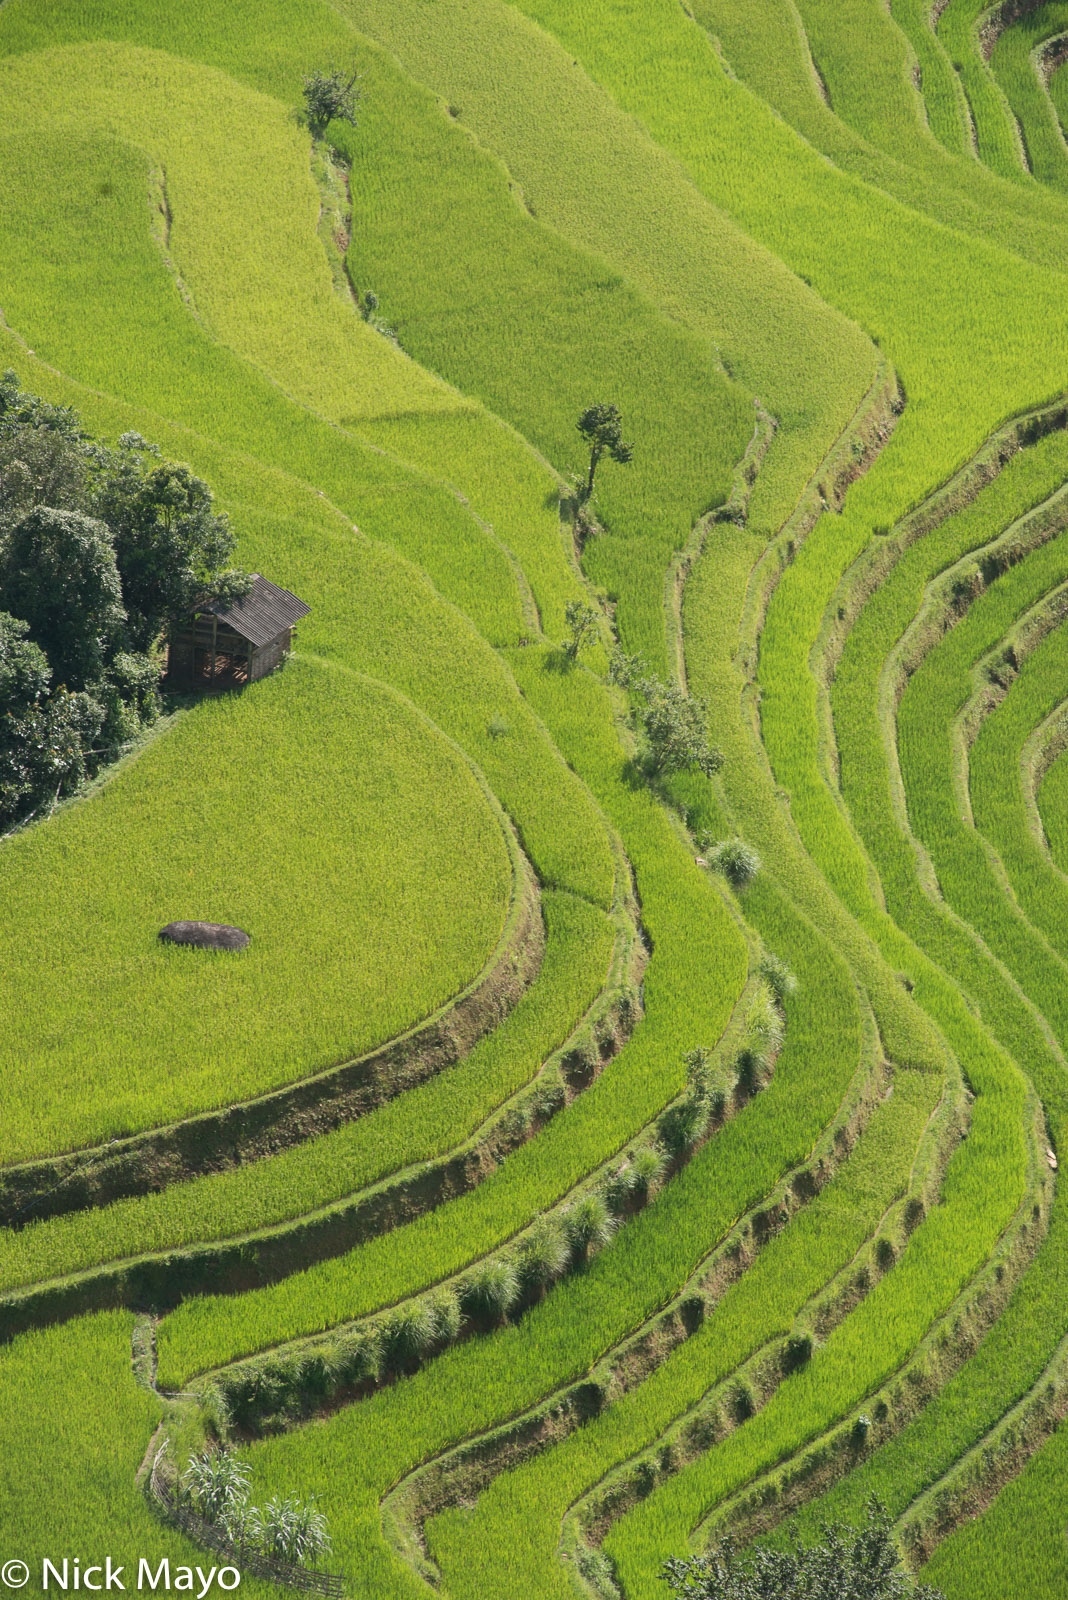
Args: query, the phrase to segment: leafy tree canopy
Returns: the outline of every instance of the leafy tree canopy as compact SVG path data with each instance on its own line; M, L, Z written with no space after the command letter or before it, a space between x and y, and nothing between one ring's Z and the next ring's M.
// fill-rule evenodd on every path
M227 567L235 542L226 518L214 510L210 488L187 467L163 461L158 448L132 432L111 448L85 434L75 412L23 392L13 371L0 376L0 829L52 803L121 749L156 714L159 668L154 653L168 624L209 599L230 599L248 591L249 578Z
M623 441L621 413L614 404L599 403L589 407L580 415L577 425L578 430L590 448L590 458L587 480L581 497L587 501L593 494L596 469L603 455L607 452L614 461L621 464L629 463L633 456L633 445Z
M0 591L5 607L28 624L30 635L49 661L56 681L79 690L100 678L105 663L119 637L125 617L119 573L109 529L101 522L78 511L38 507L16 522L0 547Z
M627 655L617 647L610 665L609 680L632 690L639 700L635 715L646 741L646 764L654 774L663 774L695 768L708 776L722 767L722 754L711 745L708 733L708 707L700 698L688 695L676 685L667 683L647 671L640 657Z
M321 137L332 120L343 120L354 126L361 95L358 70L354 69L350 75L340 68L332 67L329 71L316 70L303 79L302 93L309 128L316 137Z

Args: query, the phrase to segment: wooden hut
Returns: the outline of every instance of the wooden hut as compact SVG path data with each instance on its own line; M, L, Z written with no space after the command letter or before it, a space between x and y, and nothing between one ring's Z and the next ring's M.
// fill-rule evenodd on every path
M265 676L281 663L291 648L296 623L309 613L310 607L296 596L254 573L249 593L230 605L206 604L191 615L187 622L173 631L168 643L167 682L172 687L208 690L243 686Z

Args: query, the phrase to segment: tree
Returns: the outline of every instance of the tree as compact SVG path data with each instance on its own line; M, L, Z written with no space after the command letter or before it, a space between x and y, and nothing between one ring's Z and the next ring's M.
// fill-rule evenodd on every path
M633 446L622 441L622 420L618 408L613 404L596 404L583 411L577 423L578 430L590 448L590 459L587 479L582 492L582 501L588 501L593 494L596 469L602 456L607 452L613 460L621 464L630 463L633 455Z
M53 680L78 690L99 680L108 656L118 643L125 618L119 574L108 527L81 512L38 507L17 521L0 546L0 588L6 609L29 624L30 635L44 652L52 668Z
M610 682L633 691L645 703L637 709L637 719L647 741L647 764L654 773L668 773L694 767L709 776L721 769L723 755L710 744L707 731L708 709L703 700L687 695L675 685L664 682L648 671L641 655L628 655L617 645L611 657L608 676Z
M729 1536L710 1555L666 1561L661 1574L679 1600L943 1600L940 1592L924 1584L915 1588L902 1569L892 1537L890 1519L882 1506L874 1499L869 1502L866 1525L858 1532L844 1524L823 1525L819 1544L803 1548L797 1540L790 1551L760 1549L742 1554Z
M36 810L44 801L55 801L64 789L74 786L85 774L89 750L104 718L104 710L85 693L73 694L61 688L49 694L51 671L43 651L30 639L27 622L0 611L0 828L6 828Z
M159 449L135 433L124 434L113 448L86 436L75 412L24 392L11 371L0 376L0 590L5 613L0 620L0 826L6 827L73 788L134 737L157 714L159 666L152 653L166 624L209 599L229 601L248 591L249 577L225 568L235 542L226 519L215 513L209 487L184 467L162 462Z
M110 527L126 610L128 638L135 651L151 650L168 622L183 617L208 598L234 599L249 588L248 576L226 569L236 541L226 516L214 512L212 491L184 465L166 463L144 468L145 442L135 435L123 437L118 451L111 453L93 497L93 509Z
M50 404L21 390L15 372L8 370L0 378L0 534L36 506L47 505L60 509L83 509L81 503L87 472L86 439L74 410Z
M687 695L675 685L650 678L642 681L638 688L645 698L645 705L639 710L638 717L647 741L649 766L656 773L670 773L692 767L710 776L722 767L722 755L710 745L707 730L708 711L703 701Z
M51 673L45 653L28 637L29 629L27 622L0 611L0 715L20 714L47 692Z
M583 601L576 599L569 602L565 609L565 620L571 635L563 647L565 656L571 661L576 660L581 649L595 628L597 612Z
M328 73L318 70L303 78L302 91L308 125L315 137L322 137L330 121L338 119L355 126L357 109L361 98L361 92L358 87L360 75L357 68L348 77L342 69L332 67Z

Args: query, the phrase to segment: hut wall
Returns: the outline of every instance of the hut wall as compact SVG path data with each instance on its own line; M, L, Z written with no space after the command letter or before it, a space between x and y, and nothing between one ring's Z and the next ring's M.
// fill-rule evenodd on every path
M289 629L268 645L255 651L252 662L250 681L256 681L274 670L283 660L290 650L293 630Z

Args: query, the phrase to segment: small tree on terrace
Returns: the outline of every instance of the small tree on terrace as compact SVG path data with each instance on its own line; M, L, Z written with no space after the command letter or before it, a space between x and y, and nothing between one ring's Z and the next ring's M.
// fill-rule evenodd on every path
M696 768L708 777L721 769L722 754L711 745L707 730L708 708L703 700L688 695L678 686L663 681L648 671L640 655L628 655L617 647L613 653L609 668L609 682L633 690L643 703L636 708L636 717L647 741L646 766L656 775Z
M941 1593L928 1585L914 1587L902 1568L892 1539L890 1518L875 1499L869 1502L866 1526L859 1531L840 1523L821 1527L821 1543L807 1548L795 1543L791 1551L760 1549L742 1554L729 1536L710 1555L666 1561L661 1574L678 1600L945 1600Z
M332 67L328 72L317 70L303 78L302 91L308 125L315 138L322 137L331 120L341 120L355 126L357 110L361 97L358 68L347 74L341 69Z
M632 460L634 446L623 441L621 415L615 404L596 404L583 411L577 423L577 429L590 447L590 459L587 479L581 494L582 502L588 501L593 494L596 469L606 451L614 461L624 465Z
M563 652L570 662L576 660L582 648L587 641L595 636L596 611L583 601L575 599L569 602L565 610L565 620L570 632L570 638L564 643Z
M710 745L707 730L707 708L702 700L685 695L677 686L650 679L640 686L647 701L638 714L648 742L649 764L655 773L668 773L695 767L707 776L717 772L722 764L722 755Z

